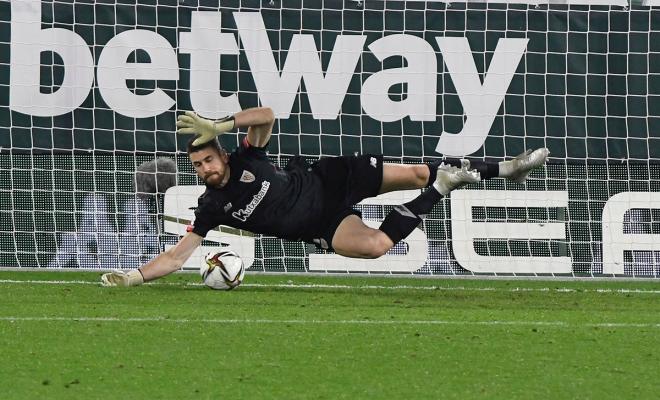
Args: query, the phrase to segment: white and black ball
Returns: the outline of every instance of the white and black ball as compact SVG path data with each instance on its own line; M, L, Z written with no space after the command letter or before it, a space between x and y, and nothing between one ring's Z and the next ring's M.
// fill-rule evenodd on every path
M222 250L208 253L205 257L199 271L205 285L213 289L220 290L230 290L235 288L241 284L243 280L245 272L244 264L242 259L238 254L231 250Z

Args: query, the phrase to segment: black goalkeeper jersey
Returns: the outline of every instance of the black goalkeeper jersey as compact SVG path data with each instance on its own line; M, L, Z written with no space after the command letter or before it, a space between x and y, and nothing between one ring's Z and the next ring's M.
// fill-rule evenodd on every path
M208 186L205 192L199 197L192 232L204 237L211 230L220 225L247 230L254 233L274 236L291 240L309 240L309 236L319 223L322 215L323 201L323 185L320 177L309 168L306 163L291 161L286 169L279 168L269 160L264 148L251 147L245 140L229 157L230 178L226 185L220 189Z

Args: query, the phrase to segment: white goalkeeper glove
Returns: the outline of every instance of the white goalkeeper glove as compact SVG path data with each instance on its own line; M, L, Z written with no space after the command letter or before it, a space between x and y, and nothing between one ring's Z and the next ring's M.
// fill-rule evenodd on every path
M177 130L176 132L180 134L197 134L197 136L193 143L194 147L213 140L217 136L233 129L235 125L235 121L233 116L229 116L215 121L204 118L191 111L186 111L184 115L179 115L176 122Z
M136 286L140 285L144 283L144 279L141 272L138 270L131 270L126 272L119 270L113 270L112 272L103 274L101 278L102 284L104 286L120 286L125 287Z

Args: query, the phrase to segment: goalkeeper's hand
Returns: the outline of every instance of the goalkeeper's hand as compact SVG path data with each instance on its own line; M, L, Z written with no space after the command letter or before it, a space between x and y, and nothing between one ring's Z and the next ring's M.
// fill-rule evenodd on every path
M101 278L102 284L104 286L123 286L121 287L137 286L143 284L144 280L142 274L139 270L131 270L126 272L119 270L113 270L112 272L103 274Z
M184 115L179 115L176 122L177 130L176 132L180 134L197 134L197 138L193 141L193 145L197 146L212 140L217 136L234 128L235 121L233 116L229 116L219 120L214 121L199 116L195 113L191 111L186 111Z

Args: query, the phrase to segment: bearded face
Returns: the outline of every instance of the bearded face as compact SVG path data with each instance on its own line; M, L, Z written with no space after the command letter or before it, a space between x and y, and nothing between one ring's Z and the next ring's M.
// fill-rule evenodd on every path
M218 188L222 187L227 182L229 177L228 156L224 151L219 154L214 148L205 148L190 154L190 159L197 174L207 185Z

